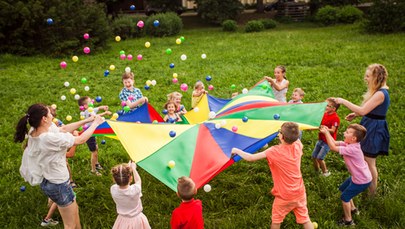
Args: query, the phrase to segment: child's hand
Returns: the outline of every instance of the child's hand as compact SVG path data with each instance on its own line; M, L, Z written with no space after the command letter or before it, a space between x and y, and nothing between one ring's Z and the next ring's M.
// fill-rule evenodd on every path
M320 130L321 133L326 134L329 132L328 128L326 126L322 125L321 125L319 130Z
M147 103L148 102L148 98L147 97L143 97L144 100L143 103Z
M101 124L106 120L99 115L96 115L93 123L97 123L95 124L99 125Z
M352 113L348 114L345 118L345 120L350 121L351 121L358 116L354 113Z
M105 114L107 115L111 115L113 113L110 111L106 111Z
M104 105L104 110L107 111L108 111L109 107L106 105L105 107Z
M231 153L233 155L239 155L239 153L241 150L237 148L232 148Z
M129 165L132 169L134 171L136 171L137 166L135 162L131 161L130 160Z

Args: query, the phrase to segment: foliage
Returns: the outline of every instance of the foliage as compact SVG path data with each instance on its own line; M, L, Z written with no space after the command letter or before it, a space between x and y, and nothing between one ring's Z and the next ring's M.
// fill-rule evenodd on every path
M338 8L331 6L327 5L327 6L320 8L316 14L316 20L322 24L327 26L328 25L332 25L337 23L338 21Z
M347 5L340 8L339 8L337 16L338 17L338 21L342 23L346 23L348 24L353 23L363 18L363 12L357 8L353 6L349 5Z
M224 21L228 19L236 20L238 16L242 13L243 9L242 3L238 0L194 0L197 5L197 10L198 14L202 19L215 24L220 24Z
M238 27L237 22L233 20L225 20L222 24L223 31L233 32L237 31Z
M321 8L328 5L333 6L342 7L340 6L351 5L356 5L366 1L368 0L310 0L309 4L310 6L310 10L312 15L314 14Z
M271 19L264 19L260 20L264 26L265 29L271 29L276 27L277 25L276 21L275 21Z
M262 22L263 21L257 20L250 20L252 21L248 21L245 26L245 32L249 33L250 32L259 32L264 30L265 28Z
M172 12L167 12L169 13L163 13L149 16L146 21L145 24L145 28L146 34L153 36L160 37L169 36L179 34L182 28L183 28L183 24L181 19L177 14ZM159 21L159 26L155 27L154 24L155 19Z
M404 32L405 30L405 1L387 0L374 0L372 5L369 11L366 16L365 30L371 33L375 33L377 32L381 33Z
M111 22L111 28L114 35L118 35L123 39L139 37L141 37L145 35L144 30L138 27L137 26L137 22L141 20L144 21L146 20L146 17L142 16L138 16L120 15Z
M84 45L88 46L93 49L105 47L111 35L103 4L89 3L84 3L80 0L65 1L61 0L37 1L12 1L0 0L0 52L5 52L24 55L29 55L41 53L54 56L69 53L78 52L83 49ZM89 33L92 38L87 41L83 39L83 33ZM53 24L47 24L47 17L53 20Z

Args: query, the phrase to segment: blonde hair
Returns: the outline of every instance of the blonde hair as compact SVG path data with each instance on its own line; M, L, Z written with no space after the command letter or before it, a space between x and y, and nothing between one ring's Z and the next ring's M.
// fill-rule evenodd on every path
M380 89L384 87L389 88L386 84L387 79L388 77L388 73L386 69L383 65L379 64L372 64L367 67L365 74L365 77L368 73L371 79L368 84L368 88L367 92L363 95L364 101L363 99L363 104L367 101Z
M203 90L205 87L202 81L197 81L194 86L194 90L195 90L200 86L201 86Z
M113 178L116 184L120 186L125 186L129 184L130 182L130 177L131 177L133 172L131 167L126 163L121 164L117 165L111 169L111 172L113 176Z
M122 80L130 79L134 80L134 73L132 72L125 72L122 76Z
M305 93L303 89L299 88L295 88L293 91L293 92L297 92L300 96L304 97Z
M178 182L177 189L178 194L182 200L188 201L192 199L195 196L196 192L195 185L194 181L190 178L185 176L181 176L183 177L178 178Z
M178 97L182 98L182 94L176 91L174 92L173 92L167 95L168 101L172 101L176 98Z
M353 135L356 137L357 142L361 142L365 137L367 132L367 130L364 126L357 124L351 124L346 128L349 129L353 129L354 131Z

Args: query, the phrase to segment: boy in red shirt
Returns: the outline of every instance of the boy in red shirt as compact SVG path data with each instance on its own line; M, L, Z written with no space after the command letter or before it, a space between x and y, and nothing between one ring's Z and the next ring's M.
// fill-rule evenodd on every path
M178 177L177 194L182 200L182 203L173 211L172 216L170 223L172 229L204 229L204 224L202 210L202 204L201 200L195 199L193 198L197 193L197 189L196 189L194 181L188 177L183 176L179 178Z
M262 152L254 154L250 154L236 148L232 148L232 154L236 154L248 161L255 161L266 158L270 169L274 184L274 186L271 192L275 197L272 209L272 221L271 228L274 229L280 228L281 224L288 213L293 211L296 217L296 222L303 225L305 229L312 229L314 228L308 213L305 188L300 168L301 164L301 158L303 154L302 150L303 146L299 138L299 128L297 124L292 122L286 122L280 127L279 136L280 144L273 146Z

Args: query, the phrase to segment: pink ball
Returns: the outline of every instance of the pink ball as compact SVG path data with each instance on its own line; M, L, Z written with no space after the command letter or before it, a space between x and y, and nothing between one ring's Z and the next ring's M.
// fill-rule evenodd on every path
M238 128L237 126L233 126L232 129L233 132L237 132Z
M122 107L126 106L126 102L124 101L122 101L121 104Z
M143 28L144 27L144 23L141 19L140 21L138 21L137 25L139 28Z
M142 60L143 58L143 57L140 53L137 57L138 60Z
M86 32L83 36L84 39L86 40L90 38L89 34L87 33Z
M121 54L120 57L121 60L125 60L126 56L125 54Z
M83 126L83 130L89 129L87 128L90 127L86 124L84 125Z
M213 85L209 85L208 88L209 90L213 90L214 88L214 86Z
M89 47L85 47L83 50L83 51L85 54L89 54L90 52L90 48Z
M133 58L134 57L130 54L128 54L127 58L128 60L132 60Z
M78 108L82 111L84 111L85 110L84 106L81 106Z
M187 91L188 89L188 85L184 83L182 85L181 83L180 89L183 91Z
M60 66L63 70L64 69L67 67L67 63L65 61L61 61L63 62L60 62Z
M178 79L177 78L173 78L172 81L173 83L177 83L178 81Z
M132 100L130 101L134 100L134 99L133 95L129 95L131 96L128 96L128 100Z

